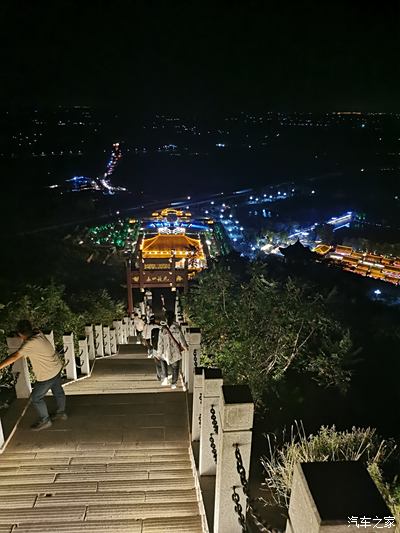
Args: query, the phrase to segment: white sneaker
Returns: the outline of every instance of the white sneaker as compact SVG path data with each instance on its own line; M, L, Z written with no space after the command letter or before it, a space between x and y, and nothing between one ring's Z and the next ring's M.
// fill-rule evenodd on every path
M171 387L172 390L174 390L178 387L177 386L176 384L172 384Z
M164 378L161 382L161 386L167 386L169 385L168 378Z

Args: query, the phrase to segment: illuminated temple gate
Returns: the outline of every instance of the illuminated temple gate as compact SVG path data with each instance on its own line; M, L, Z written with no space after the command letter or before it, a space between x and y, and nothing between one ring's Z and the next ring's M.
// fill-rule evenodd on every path
M132 295L132 289L139 289L143 291L156 288L169 288L174 291L180 287L187 293L189 281L194 278L197 272L203 269L207 266L206 254L203 247L201 236L202 231L210 229L206 225L191 220L191 214L173 209L165 209L160 212L153 213L152 217L144 224L145 228L138 241L135 263L128 273L128 302ZM190 230L190 235L185 234ZM133 307L132 302L128 307ZM211 224L207 220L206 224Z

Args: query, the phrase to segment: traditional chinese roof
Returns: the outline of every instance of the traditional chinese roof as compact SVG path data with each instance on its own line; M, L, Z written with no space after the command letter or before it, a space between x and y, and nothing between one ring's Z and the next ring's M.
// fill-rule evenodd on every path
M294 261L302 261L306 260L318 258L318 253L313 252L307 247L301 244L301 243L298 239L295 243L286 247L279 247L280 252L284 255L287 260Z
M190 256L192 252L196 252L196 257L203 259L205 258L203 250L201 245L200 240L189 237L183 234L159 234L154 237L144 239L142 246L142 255L144 258L167 257L171 257L174 252L177 257L182 257Z

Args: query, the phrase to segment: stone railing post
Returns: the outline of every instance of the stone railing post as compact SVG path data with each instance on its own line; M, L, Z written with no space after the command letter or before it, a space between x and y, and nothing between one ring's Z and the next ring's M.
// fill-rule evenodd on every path
M96 355L95 344L94 340L93 325L91 324L89 325L85 325L85 333L87 340L88 346L89 360L94 360Z
M95 343L96 357L103 357L104 355L103 333L103 329L102 324L96 324L94 330L95 332L94 337Z
M203 393L203 367L195 368L194 384L193 393L192 416L192 441L200 441L201 414L201 409Z
M187 375L188 371L188 364L189 350L184 350L184 352L182 352L182 356L181 369L183 380L185 384L186 385L188 381ZM180 324L181 329L187 343L189 344L188 341L187 326L188 326L187 322Z
M68 332L63 335L63 342L65 363L66 375L68 379L75 380L77 379L77 371L75 359L74 336L72 332Z
M110 340L111 350L111 354L116 354L118 350L117 347L116 333L116 329L114 328L110 328Z
M249 475L254 407L253 401L249 387L245 385L229 386L223 385L220 391L219 406L219 434L218 457L215 491L214 524L214 533L242 533L242 528L238 521L238 517L234 510L234 504L232 500L233 486L239 494L244 516L246 513L246 497L243 492L239 475L237 471L237 461L235 456L236 444L238 444L247 480Z
M53 330L49 331L43 331L43 333L46 338L51 344L53 347L54 349L55 347L54 334Z
M188 333L188 341L189 347L188 352L186 369L185 382L187 389L189 393L193 393L194 374L194 368L200 365L200 351L201 335L200 328L190 327L191 328L186 328Z
M114 320L113 323L114 329L115 327L116 337L116 341L118 345L124 344L123 343L123 338L122 325L122 321L120 320Z
M104 351L104 355L111 355L111 346L110 331L110 327L108 326L103 326L103 333Z
M90 375L90 370L89 355L88 344L86 336L81 336L78 341L79 353L80 362L81 368L81 374L86 375Z
M123 321L122 328L123 326L124 343L127 344L129 340L130 332L129 321L129 317L123 317Z
M353 533L361 531L369 533L373 533L380 529L394 533L396 529L394 518L365 467L357 461L339 461L330 462L299 463L295 465L289 507L289 516L286 526L286 533Z
M17 375L17 380L15 385L16 397L19 398L29 398L32 390L28 366L26 358L22 357L15 362L12 366L12 374ZM15 352L19 349L22 343L22 339L17 336L15 337L7 337L7 341L8 351L10 355Z
M210 443L210 435L212 435L216 446L218 447L218 435L216 435L212 424L211 413L212 406L218 414L218 405L220 394L220 390L223 382L221 370L216 368L204 368L203 373L203 392L201 408L200 446L199 457L199 471L200 475L215 475L216 469L216 464Z

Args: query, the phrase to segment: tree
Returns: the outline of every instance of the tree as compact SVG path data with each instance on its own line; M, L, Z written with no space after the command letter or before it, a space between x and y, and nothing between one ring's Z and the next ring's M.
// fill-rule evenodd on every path
M224 378L232 383L246 383L251 387L254 398L260 400L266 390L273 388L275 384L284 378L289 369L308 374L321 385L337 387L345 391L350 381L350 371L345 367L351 352L352 345L349 332L329 314L324 298L311 287L305 286L290 278L285 282L269 281L264 265L254 265L246 278L240 278L217 263L209 271L199 275L197 288L190 293L187 302L191 319L202 329L203 363L222 367Z

